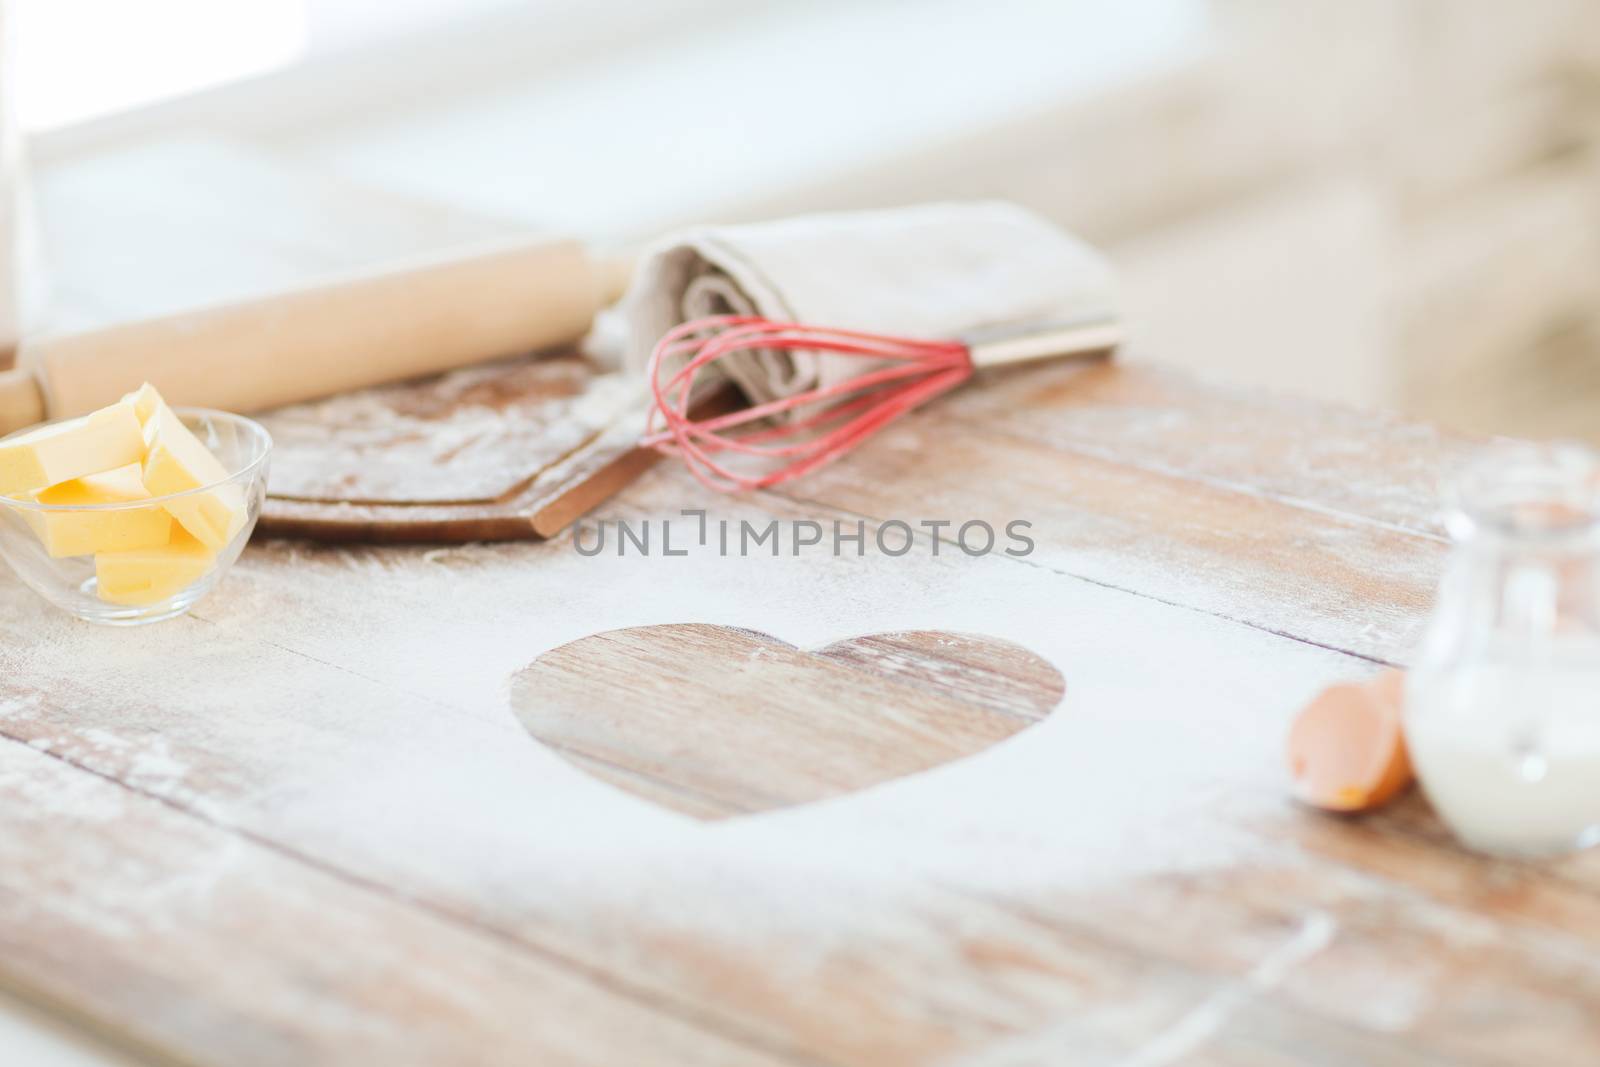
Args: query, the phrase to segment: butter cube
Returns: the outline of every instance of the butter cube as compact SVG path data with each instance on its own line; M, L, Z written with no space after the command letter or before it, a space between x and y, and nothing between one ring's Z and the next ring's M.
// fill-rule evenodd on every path
M79 511L37 511L19 509L53 558L155 547L168 544L173 520L161 507ZM143 485L140 464L134 463L114 470L73 479L31 494L33 501L54 506L78 506L111 504L149 499L150 494Z
M87 475L113 470L141 460L146 448L139 419L132 402L125 400L86 416L37 430L0 445L0 495L10 495L38 490Z
M140 606L156 603L173 595L204 576L214 564L216 553L189 535L179 526L174 526L170 542L161 546L123 551L95 553L95 561L98 595L102 600L119 605Z
M167 407L163 398L151 383L146 382L136 391L127 395L123 398L132 404L141 425L145 424L159 408Z
M145 450L141 477L147 490L155 496L186 492L222 481L229 475L224 466L155 394L143 431ZM212 551L224 547L245 524L245 501L242 489L235 484L166 501L163 506L190 535ZM132 409L146 390L122 401Z

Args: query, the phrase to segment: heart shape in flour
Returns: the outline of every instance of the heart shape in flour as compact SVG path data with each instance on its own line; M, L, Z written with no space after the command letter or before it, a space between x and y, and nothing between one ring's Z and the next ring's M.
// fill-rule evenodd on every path
M857 637L807 651L760 632L712 625L676 624L623 629L591 635L545 653L512 677L512 707L532 735L596 778L672 809L707 820L817 801L918 772L980 751L1043 719L1060 701L1066 684L1055 666L1017 644L984 636L916 630Z

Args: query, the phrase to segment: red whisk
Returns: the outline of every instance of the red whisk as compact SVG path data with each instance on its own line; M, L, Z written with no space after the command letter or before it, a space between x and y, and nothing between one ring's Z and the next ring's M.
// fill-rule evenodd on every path
M773 321L754 316L727 315L691 320L667 332L655 346L647 369L654 402L642 444L683 459L695 477L710 488L726 491L767 487L803 475L837 459L904 414L966 381L977 368L1044 358L1107 352L1120 341L1120 326L1108 317L990 329L961 340L919 340L858 331ZM861 357L885 364L853 378L723 414L701 417L692 416L695 379L709 366L736 353L749 350L827 352ZM766 461L758 473L741 473L714 459L725 452ZM663 381L670 362L681 358L684 364Z

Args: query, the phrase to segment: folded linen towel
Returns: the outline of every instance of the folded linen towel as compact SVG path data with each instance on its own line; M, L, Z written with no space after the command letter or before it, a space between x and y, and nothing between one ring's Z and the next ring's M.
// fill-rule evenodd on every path
M669 329L691 319L720 314L752 314L778 320L931 339L957 339L988 328L1115 314L1113 274L1101 254L1047 221L1015 205L1002 202L952 202L885 210L805 216L756 224L701 227L670 236L645 253L622 305L627 325L626 368L642 373L656 342ZM755 403L767 402L866 373L876 362L838 354L755 350L735 354L717 365Z

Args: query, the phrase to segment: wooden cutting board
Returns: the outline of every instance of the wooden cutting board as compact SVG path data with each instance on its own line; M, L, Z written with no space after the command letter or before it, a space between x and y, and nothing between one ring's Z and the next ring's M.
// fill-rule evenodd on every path
M456 542L528 539L551 536L649 467L657 456L634 447L641 427L636 394L619 374L603 372L575 351L527 356L278 409L260 416L276 444L260 527L263 533L335 541L402 542Z

